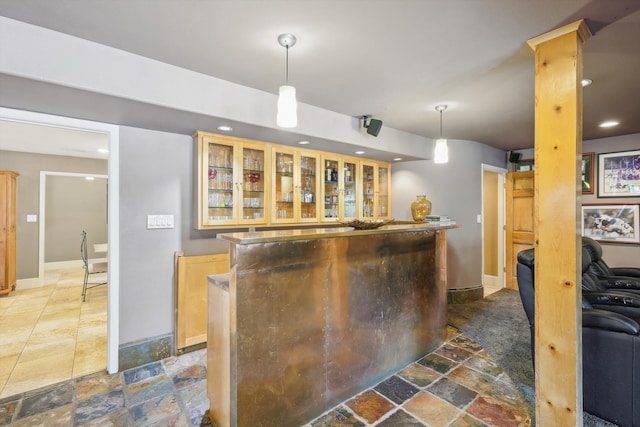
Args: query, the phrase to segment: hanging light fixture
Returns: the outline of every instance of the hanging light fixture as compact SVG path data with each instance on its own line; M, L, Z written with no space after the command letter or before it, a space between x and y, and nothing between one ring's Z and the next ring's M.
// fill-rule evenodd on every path
M279 95L277 107L277 125L281 127L290 128L297 126L297 110L296 89L288 84L288 53L289 47L295 46L296 38L294 35L288 33L278 36L278 41L280 45L286 48L286 78L285 85L280 86L279 91Z
M436 140L435 144L434 155L434 163L438 163L440 164L444 163L448 163L448 149L447 140L442 137L442 117L443 111L447 110L447 105L436 105L435 110L440 112L440 138Z

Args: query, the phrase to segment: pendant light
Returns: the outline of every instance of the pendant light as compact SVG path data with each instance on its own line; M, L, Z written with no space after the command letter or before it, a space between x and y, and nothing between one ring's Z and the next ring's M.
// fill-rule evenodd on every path
M297 110L296 89L288 84L288 53L289 47L295 46L296 38L294 35L288 33L286 34L282 34L277 38L280 45L286 48L286 78L285 85L280 86L279 91L279 95L277 107L277 124L279 127L290 128L297 126Z
M442 137L442 117L443 111L447 110L447 105L439 105L434 108L440 112L440 138L435 141L434 158L434 162L439 164L448 163L448 149L447 140Z

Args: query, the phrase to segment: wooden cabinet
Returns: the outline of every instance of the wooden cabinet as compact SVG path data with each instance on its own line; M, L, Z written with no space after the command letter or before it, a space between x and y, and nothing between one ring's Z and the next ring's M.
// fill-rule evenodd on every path
M319 182L319 154L314 152L278 146L273 148L272 157L272 179L275 189L275 195L272 199L271 222L275 224L300 223L317 223L319 216L318 202Z
M323 158L324 171L323 176L323 211L322 220L325 222L346 221L354 219L358 217L358 211L357 207L361 192L358 185L359 168L358 167L359 159L330 154L325 154Z
M15 290L16 282L16 201L17 184L16 179L18 174L11 171L0 171L0 295L7 295L13 290Z
M390 191L390 176L388 164L370 161L362 161L360 174L361 178L361 186L362 192L361 203L359 206L360 218L365 219L390 219Z
M267 167L269 163L269 153L264 143L225 136L209 134L199 132L196 136L197 149L196 202L196 224L199 229L223 226L244 225L251 226L267 224L270 188Z
M359 219L390 219L390 164L313 150L311 150L202 132L198 132L193 136L196 145L195 212L195 228L200 229L246 227L263 227L273 225L297 225L327 223Z
M229 253L192 256L185 256L181 253L176 253L175 273L176 283L175 291L176 333L176 352L181 355L186 349L207 342L207 276L217 274L229 272Z

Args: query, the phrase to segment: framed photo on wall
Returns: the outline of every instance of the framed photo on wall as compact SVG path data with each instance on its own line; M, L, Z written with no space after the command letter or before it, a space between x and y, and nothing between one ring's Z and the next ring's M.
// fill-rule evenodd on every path
M640 197L640 150L633 150L624 152L606 153L598 154L598 197Z
M640 244L640 239L639 226L640 218L639 205L635 204L626 205L622 204L613 204L609 205L582 205L582 235L604 242L627 243L631 243Z
M595 165L594 163L595 155L592 151L591 153L582 153L582 162L581 166L582 176L582 194L594 194L595 187L594 182L594 169Z

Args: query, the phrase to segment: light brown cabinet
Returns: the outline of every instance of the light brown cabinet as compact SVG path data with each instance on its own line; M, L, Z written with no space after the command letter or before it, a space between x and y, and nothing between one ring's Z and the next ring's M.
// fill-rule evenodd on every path
M390 219L390 176L388 164L371 161L364 161L360 163L362 167L360 173L362 182L361 186L362 190L361 205L359 206L360 218L365 219Z
M15 290L16 282L16 209L17 173L10 171L0 171L0 295L7 295L13 290Z
M272 197L271 222L275 224L302 223L317 223L319 218L319 205L318 201L319 187L319 154L315 152L279 146L275 146L272 153L272 178L274 185L275 197Z
M177 354L183 353L188 348L207 342L207 277L212 274L229 273L229 253L192 256L186 256L182 253L177 253L175 267L176 287L175 285L176 341L175 346Z
M322 222L348 221L358 218L358 202L361 198L361 190L359 186L359 170L358 166L360 159L351 158L334 154L324 154L323 159L324 168L323 191L324 200Z
M225 136L198 132L195 137L197 146L196 205L196 223L199 229L223 226L245 225L249 226L264 225L268 224L268 208L270 193L270 180L268 175L269 151L264 143Z
M244 227L262 227L274 225L290 225L325 224L356 219L390 219L390 164L331 153L202 132L198 132L193 136L196 147L195 208L195 228L200 229Z

